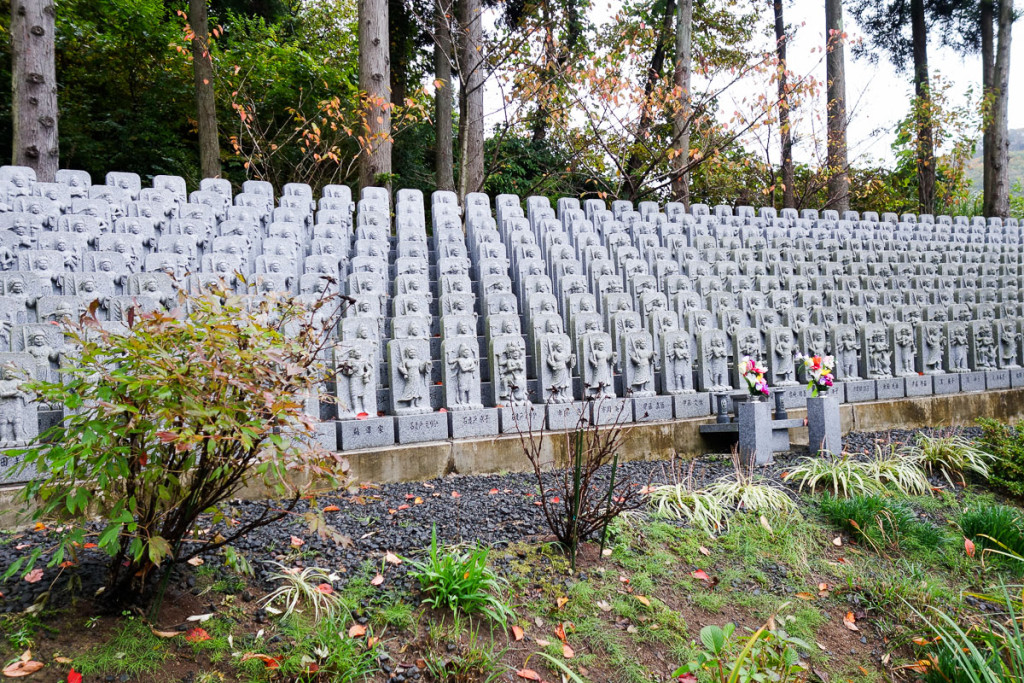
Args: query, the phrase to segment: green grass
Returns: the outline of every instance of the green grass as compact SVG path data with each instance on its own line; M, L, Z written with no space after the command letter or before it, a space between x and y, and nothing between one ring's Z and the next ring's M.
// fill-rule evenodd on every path
M831 523L846 531L854 538L861 541L879 553L913 547L934 548L943 542L943 534L931 524L917 520L912 510L903 502L897 499L878 496L855 496L847 499L835 498L826 494L819 503L822 512Z
M800 462L786 473L783 480L798 482L800 492L806 487L812 491L821 490L830 490L834 496L842 496L863 495L878 492L882 487L868 464L854 459L846 453L839 456L802 458Z
M1013 553L1019 557L1024 556L1024 513L1019 509L1004 505L976 505L969 508L960 515L957 521L965 537L972 540L985 561L991 561L1010 566L1019 571L1024 571L1024 563L1006 556Z
M126 674L131 677L142 677L159 671L164 663L171 655L166 642L152 633L150 629L142 620L132 617L128 617L110 640L73 658L75 669L88 679Z

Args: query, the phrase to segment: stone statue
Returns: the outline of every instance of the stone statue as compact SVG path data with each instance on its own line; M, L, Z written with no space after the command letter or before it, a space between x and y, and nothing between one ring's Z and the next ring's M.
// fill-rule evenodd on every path
M945 324L946 348L946 371L954 373L964 373L970 371L968 360L968 331L967 324L962 322L949 322Z
M573 400L572 381L572 370L577 362L576 355L571 352L571 343L566 335L559 333L545 333L540 338L540 345L543 361L543 365L539 373L542 390L544 394L546 403L553 404L569 403Z
M377 414L377 373L375 344L370 340L343 341L336 350L336 378L339 403L339 417L344 415L353 417L363 414L374 418Z
M492 373L492 382L497 376L497 390L496 403L507 407L511 406L528 404L525 344L521 336L512 335L507 337L498 337L502 342L500 348L497 344L496 340L492 339L492 346L496 373Z
M885 326L879 324L869 324L861 327L862 341L862 346L865 351L863 359L863 374L865 378L872 379L891 377L891 350Z
M943 363L943 354L946 344L942 323L928 322L917 324L917 344L919 351L917 362L917 369L920 374L940 374L944 372Z
M32 396L22 385L31 378L32 357L21 354L0 353L0 447L12 447L26 445L37 433L35 407L31 404Z
M392 382L391 386L393 410L396 415L422 413L431 411L429 399L429 382L431 367L431 361L429 357L429 341L421 338L393 341L389 342L389 356L392 369Z
M618 355L612 350L611 339L606 333L593 332L583 335L582 342L584 353L585 367L584 386L587 396L594 399L609 398L614 398L615 394L613 379L613 366Z
M997 366L996 360L997 352L995 336L993 332L993 324L988 321L981 320L970 323L970 331L971 335L969 344L971 365L973 370L994 370Z
M890 346L892 353L892 371L895 376L909 376L916 375L915 357L917 348L914 338L914 328L908 323L895 323L889 327L890 341Z
M693 382L691 345L688 333L676 330L666 332L662 339L663 357L662 363L663 375L663 388L665 393L672 394L690 393L694 391Z
M482 402L480 398L480 382L479 361L475 348L477 342L475 338L456 338L445 340L443 352L447 364L446 381L447 398L446 405L450 410L459 410L482 409ZM449 340L454 348L454 350L449 350Z
M768 335L770 352L768 358L768 364L770 383L776 386L797 385L794 357L794 339L792 330L785 327L769 329Z
M857 339L855 328L849 325L835 325L832 329L833 346L835 350L836 372L838 378L844 380L856 380L860 379L858 368L859 362L858 356L861 346Z
M722 392L731 390L728 374L728 359L727 338L725 332L717 329L707 329L698 334L698 366L699 390L704 391Z
M1001 320L998 327L999 341L998 347L999 349L999 368L1015 368L1020 367L1019 362L1019 352L1021 336L1016 323L1014 320Z
M628 334L623 337L624 351L628 361L624 369L624 381L629 395L637 397L655 396L654 385L654 364L655 356L651 334L642 331Z

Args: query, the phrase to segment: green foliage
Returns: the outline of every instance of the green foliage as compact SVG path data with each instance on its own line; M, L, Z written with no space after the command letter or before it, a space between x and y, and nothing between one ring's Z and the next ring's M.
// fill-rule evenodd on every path
M835 525L845 530L854 537L865 542L877 551L896 550L906 545L928 548L938 546L942 541L942 534L931 524L919 521L908 507L899 501L875 495L838 498L825 494L820 501L819 505L826 518Z
M339 611L339 597L334 593L331 582L338 577L331 576L327 571L318 567L307 567L303 569L290 569L278 564L282 571L270 574L269 579L281 585L262 599L268 612L279 614L284 618L288 618L305 608L312 611L311 620L315 624L326 618L331 618Z
M488 565L488 548L479 547L461 551L456 548L442 550L437 546L436 527L432 530L431 544L428 559L422 560L406 559L411 569L410 574L419 581L421 589L425 594L424 603L436 609L446 608L455 613L481 613L504 626L513 614L511 610L502 600L500 592L504 583Z
M75 669L87 677L99 680L104 676L115 676L126 674L132 678L156 673L170 656L165 641L153 634L144 621L138 618L129 616L111 640L101 644L75 657L74 662Z
M272 513L270 507L253 521L234 528L228 538L194 548L182 549L200 514L214 511L214 523L222 517L215 508L251 482L262 481L282 495L292 494L292 508L304 491L289 484L292 469L300 469L336 482L344 464L310 446L314 425L302 406L323 376L318 355L342 303L329 295L310 305L288 298L268 297L255 307L243 297L221 291L192 297L181 292L176 310L133 315L124 333L102 329L92 311L79 323L68 323L65 332L73 347L60 381L36 381L27 386L44 400L68 407L66 419L18 454L41 474L22 491L25 502L36 504L34 519L63 518L50 566L72 559L76 548L85 543L89 525L99 514L103 527L94 542L111 557L107 595L120 600L143 592L147 575L164 562L178 562L225 545L256 527L284 516L284 512ZM13 562L6 575L29 571L39 554ZM326 328L313 317L326 314Z
M717 498L724 506L734 509L741 509L749 512L770 513L786 512L795 510L796 506L786 491L766 483L762 476L754 472L753 465L743 465L738 452L734 449L732 456L734 473L721 478L706 488L707 493Z
M714 536L728 527L728 514L718 497L705 491L691 489L686 483L671 484L652 487L649 492L651 503L655 508L657 516L684 520L702 531L709 536Z
M983 624L964 627L943 611L933 608L928 615L918 612L918 616L924 621L932 637L929 648L938 664L926 679L931 682L948 681L971 683L1003 683L1024 680L1024 634L1021 630L1020 614L1005 585L1001 592L1000 613L1005 615L1005 621L988 618Z
M981 550L983 558L999 560L1009 554L1024 558L1024 513L1019 509L1004 505L984 505L978 504L964 511L957 521L965 537L973 541ZM1024 571L1024 564L1015 564L1015 568Z
M813 491L820 488L831 489L835 496L864 495L880 491L882 485L874 478L872 468L866 463L854 459L847 452L839 456L815 457L804 457L797 466L790 468L783 478L786 481L798 481L800 492L806 486Z
M962 485L966 484L965 476L969 471L987 480L990 475L990 465L996 457L976 446L957 432L931 435L920 433L916 435L914 444L906 450L906 455L930 474L940 473L952 487L957 480Z
M983 431L979 442L982 447L994 456L989 468L989 484L1019 497L1024 497L1024 423L1014 426L990 419L983 419L978 422Z
M674 672L673 677L696 682L696 674L701 673L717 683L750 683L762 681L799 681L806 667L801 664L800 651L811 651L811 647L803 640L788 635L783 628L776 628L774 616L770 622L753 633L745 642L739 654L734 659L729 653L736 648L733 638L736 626L730 622L723 627L712 625L702 627L699 638L704 649L697 652L695 659ZM787 617L780 617L780 621L785 624Z
M918 465L914 458L903 455L892 443L886 446L876 445L874 454L867 464L870 476L879 483L892 486L905 495L926 495L931 493L931 486L924 472Z

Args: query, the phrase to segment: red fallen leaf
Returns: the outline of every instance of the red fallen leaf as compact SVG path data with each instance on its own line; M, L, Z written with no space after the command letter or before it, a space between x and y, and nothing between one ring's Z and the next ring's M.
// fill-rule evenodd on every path
M551 498L550 501L552 504L556 504L560 503L560 498L556 496Z
M72 668L68 674L67 683L83 683L83 679L82 674L78 673Z
M18 544L15 546L15 550L18 551L31 547L31 544L26 544L22 543L24 544Z
M459 498L462 496L457 491L453 491L451 494L451 497L454 498Z
M202 628L197 627L187 631L185 638L186 641L194 643L202 642L210 639L212 637Z
M58 565L61 568L68 568L73 567L75 566L75 562L69 560L63 562Z
M359 624L355 624L349 628L348 634L350 638L358 638L364 636L366 633L366 627Z
M403 504L398 507L397 510L401 511L405 510L410 509L411 506L407 504Z
M321 511L326 512L336 512L341 511L339 507L335 505L331 505L326 507Z
M499 490L495 488L493 488L489 491L489 495L494 495L499 493Z
M855 623L855 617L853 612L847 612L844 618L844 624L846 628L852 631L859 631L859 629Z
M297 548L304 545L304 540L299 538L295 536L291 536L290 543L292 547Z
M361 412L356 415L356 419L359 420L364 420L368 419L369 415L365 412Z
M383 575L378 573L371 581L371 585L376 586L380 586L384 581Z
M563 643L562 649L563 653L563 657L566 659L573 659L575 654L573 649L567 643Z
M388 512L389 514L393 515L397 513L397 510L395 509L389 509Z
M563 644L567 643L567 639L564 631L564 627L562 623L559 623L556 627L554 631L556 636Z
M542 680L541 676L536 672L530 669L523 669L516 672L517 676L524 679L538 682Z
M19 659L10 664L2 670L3 675L10 678L23 677L27 676L38 671L45 666L42 662L31 660L31 650L26 650Z
M83 548L86 549L90 549L98 547L96 543L90 543L92 542L84 544Z
M543 506L543 502L541 501L535 501L534 504L536 506Z
M523 629L519 626L513 625L511 628L515 641L519 641L523 640L525 634Z
M711 580L710 576L703 570L699 569L690 573L692 577L706 582L710 582Z
M968 556L972 558L975 556L975 545L973 541L965 537L964 542L965 550Z
M280 668L280 662L275 658L264 654L256 653L246 653L240 660L244 662L253 659L257 659L264 662L266 668L271 669L276 669Z
M415 495L413 494L406 494L405 497L406 500L411 500L415 498Z
M317 586L316 590L321 593L326 595L330 595L334 593L334 589L331 585L326 583L322 583Z
M42 568L35 568L24 577L24 580L29 583L36 583L40 581L43 577L44 572Z
M677 679L682 683L697 683L697 677L692 673L687 672L680 675Z

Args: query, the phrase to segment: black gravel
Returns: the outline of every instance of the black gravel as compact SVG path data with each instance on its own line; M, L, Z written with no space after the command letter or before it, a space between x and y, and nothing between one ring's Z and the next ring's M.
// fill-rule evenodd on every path
M368 486L318 498L315 505L320 509L336 505L339 510L323 513L331 528L348 539L343 544L310 532L305 513L310 512L310 503L304 500L284 519L253 531L233 544L253 565L257 581L266 587L268 574L279 569L275 562L286 562L289 566L316 565L348 577L369 561L388 574L389 586L405 586L406 566L397 567L384 563L385 553L414 557L430 546L432 528L436 530L439 543L484 543L500 549L521 540L540 540L549 534L539 502L536 480L530 472L504 475L455 475L428 481ZM45 567L50 555L44 551L39 565L44 567L44 577L33 584L14 577L0 586L0 613L22 611L46 594L50 605L65 603L72 595L91 596L102 586L108 557L94 549L81 549L75 566L62 569ZM617 474L617 489L673 481L689 472L690 461L673 464L662 462L625 462ZM30 531L0 538L0 573L37 546L53 543L47 531ZM933 430L893 430L885 432L849 434L844 443L848 452L869 455L878 443L908 443L916 432ZM730 456L711 454L694 459L692 472L698 486L735 472ZM781 485L781 473L807 451L798 449L776 457L776 463L760 470L762 476ZM261 514L264 502L234 501L230 517L243 523ZM195 590L194 568L183 566L174 570L170 582L181 590ZM207 517L201 519L198 527L208 529L205 538L230 533L231 526L213 525ZM209 567L223 566L220 550L200 556ZM552 477L545 478L545 494L549 499L560 494ZM608 486L609 467L596 477L603 490ZM967 438L976 438L978 430L961 430ZM295 548L292 537L302 540Z

